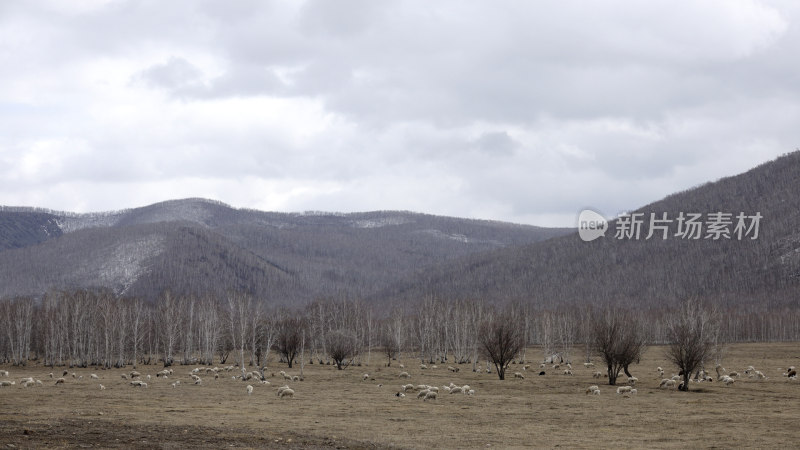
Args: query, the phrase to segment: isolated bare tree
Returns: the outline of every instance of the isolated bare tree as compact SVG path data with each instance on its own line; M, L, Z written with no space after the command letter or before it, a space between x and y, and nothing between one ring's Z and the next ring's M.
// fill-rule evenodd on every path
M642 323L637 314L624 307L607 307L597 313L593 328L593 337L595 348L605 364L610 385L615 385L620 372L624 369L629 377L628 369L629 365L639 360L645 349L645 335Z
M667 336L669 343L665 353L666 358L674 364L683 376L683 383L680 389L684 391L689 391L689 380L691 373L701 366L705 360L711 356L718 325L718 315L715 311L705 308L697 298L689 298L681 303L673 315L667 318Z
M391 361L395 359L402 350L405 340L405 330L403 312L398 308L394 308L384 323L381 335L381 342L384 352L388 359L387 366L391 367Z
M506 368L522 350L525 343L522 326L519 320L510 313L501 313L499 314L488 314L481 326L478 337L480 347L483 355L494 364L499 379L504 381Z
M336 365L338 370L341 370L349 365L358 353L358 347L355 336L352 333L345 330L337 330L332 332L328 333L328 349L329 355Z
M275 344L276 351L283 356L287 363L289 368L292 368L294 360L299 352L301 347L305 328L305 323L302 317L294 315L288 315L277 323L277 330Z

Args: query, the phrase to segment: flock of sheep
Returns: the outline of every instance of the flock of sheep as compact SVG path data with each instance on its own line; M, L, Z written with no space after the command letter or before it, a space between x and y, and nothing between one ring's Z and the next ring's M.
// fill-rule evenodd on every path
M218 380L222 377L252 383L246 385L245 391L247 395L252 395L255 389L253 384L258 383L265 386L272 385L264 374L266 368L257 371L243 372L239 375L230 374L237 369L232 365L224 367L198 367L186 372L184 381L199 385L203 384L202 376ZM475 389L466 384L460 386L451 382L441 387L429 384L402 384L394 396L400 398L406 398L407 394L416 393L416 398L426 401L438 399L441 393L475 396ZM753 380L765 380L769 378L761 371L749 366L741 372L729 371L718 364L715 369L716 378L701 370L689 381L699 383L716 381L730 387L739 379L746 377ZM120 378L126 381L133 388L147 388L153 377L149 374L144 375L135 370L121 374ZM660 367L656 367L657 379L662 379L657 387L668 389L682 388L683 373L675 374L668 378L664 378L664 370ZM616 393L625 397L629 397L637 394L636 384L639 378L628 376L623 385L616 387ZM47 376L52 379L55 385L64 384L71 378L76 381L83 379L82 375L64 370L59 378L51 372ZM181 386L181 381L174 369L164 369L154 374L156 378L167 380L171 378L176 380L171 382L172 389ZM275 389L276 395L282 399L295 397L295 390L285 384ZM25 388L44 385L43 381L30 377L19 378L19 385ZM15 380L10 380L9 370L0 370L0 387L10 387L17 384ZM551 364L551 368L562 375L573 375L572 364ZM797 381L797 374L794 365L785 370L777 370L790 381ZM299 382L303 380L299 375L288 375L285 371L280 371L277 375L287 382ZM584 368L592 371L593 378L601 378L608 376L599 371L594 371L594 363L584 363ZM591 385L585 389L585 395L600 395L602 389L597 385ZM524 365L521 372L513 372L513 379L525 379L524 373L530 369L531 365ZM92 372L88 377L93 381L98 381L99 390L105 390L106 386L99 383L100 377ZM402 371L396 376L401 379L408 379L412 376L406 371ZM420 370L437 369L435 365L420 364ZM541 363L539 376L546 375L547 364ZM365 372L360 377L362 381L376 380ZM447 366L448 370L453 373L459 372L459 367ZM276 377L275 372L269 376ZM400 368L405 369L401 363Z

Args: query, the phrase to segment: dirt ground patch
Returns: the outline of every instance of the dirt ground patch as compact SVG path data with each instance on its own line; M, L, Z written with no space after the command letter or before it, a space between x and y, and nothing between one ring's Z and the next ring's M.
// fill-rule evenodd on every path
M63 448L80 447L127 448L479 448L569 447L573 448L642 447L779 447L796 442L800 435L795 408L800 398L800 383L789 380L778 370L800 365L800 347L797 343L733 345L722 364L730 371L742 371L751 364L770 378L759 381L743 377L729 388L719 383L693 383L689 393L660 388L656 366L671 374L660 347L651 347L632 372L638 379L636 396L624 397L615 393L616 389L591 377L593 370L575 363L572 377L547 365L544 376L538 376L538 362L525 372L520 365L511 365L509 372L522 372L526 378L499 381L494 374L473 373L467 364L457 373L449 372L446 365L425 369L408 356L386 368L384 360L373 356L371 366L351 367L339 372L331 366L305 365L305 381L287 383L296 391L293 398L278 399L274 389L285 384L279 370L298 375L300 369L269 363L270 385L232 380L231 373L222 372L218 380L201 372L202 385L193 385L189 373L193 366L173 366L175 374L167 380L155 377L161 366L136 367L144 376L151 375L147 388L134 388L120 375L133 369L70 369L65 384L55 385L49 371L59 376L64 369L38 366L6 367L16 385L0 388L0 448ZM448 394L442 390L435 401L421 401L410 391L404 399L394 396L405 383L445 386L470 384L476 395ZM20 387L19 380L29 376L42 381L43 386ZM585 387L598 383L602 395L585 396ZM397 378L403 369L411 374L410 381ZM246 393L248 383L255 388L251 396ZM96 373L101 379L93 381L89 374ZM365 372L372 378L362 381ZM181 386L171 387L179 379Z

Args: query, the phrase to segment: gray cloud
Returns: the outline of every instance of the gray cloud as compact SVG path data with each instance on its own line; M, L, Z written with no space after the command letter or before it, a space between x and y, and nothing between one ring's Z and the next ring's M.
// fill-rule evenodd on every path
M575 211L587 205L613 212L639 206L676 191L742 171L797 147L800 117L799 6L786 1L698 2L547 1L527 4L508 0L490 3L351 0L346 2L178 1L14 2L0 4L0 67L0 95L0 204L30 204L58 209L98 210L128 207L180 196L210 196L238 206L292 210L358 210L391 208L553 225L572 225Z

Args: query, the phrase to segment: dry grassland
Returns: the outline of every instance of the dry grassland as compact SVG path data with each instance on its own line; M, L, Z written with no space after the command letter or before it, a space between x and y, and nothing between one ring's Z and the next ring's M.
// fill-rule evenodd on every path
M175 375L166 380L154 377L160 366L138 367L139 373L152 375L148 388L135 388L119 376L133 369L71 369L83 379L67 378L65 384L56 386L48 375L50 368L33 365L23 368L5 366L16 385L0 388L0 448L63 447L186 448L209 447L364 448L486 448L563 447L578 448L750 447L771 448L795 446L800 436L797 407L800 403L800 382L789 381L778 369L800 364L800 345L782 344L741 344L730 347L723 364L728 370L741 372L750 364L770 377L762 381L742 378L729 388L719 383L692 383L690 393L658 388L657 365L671 373L661 348L651 346L641 363L631 370L639 378L637 395L628 398L615 394L615 388L591 378L592 370L575 363L573 377L547 367L545 376L538 376L538 363L525 373L525 379L513 379L511 373L523 370L519 364L510 366L508 379L500 382L494 374L473 374L465 364L458 373L449 372L446 365L424 370L410 356L402 359L406 369L384 367L385 361L374 354L371 367L351 367L339 372L331 366L305 365L305 381L288 383L296 392L294 398L278 399L274 390L285 383L277 372L299 373L299 368L288 369L282 364L270 363L270 386L233 380L225 371L218 381L202 373L203 385L193 385L188 374L193 366L174 366ZM436 401L421 401L412 392L405 398L394 397L403 383L443 386L452 382L458 385L469 384L476 392L475 396L441 393ZM40 379L44 386L20 387L19 379L29 376ZM600 384L601 396L584 395L586 386ZM412 374L408 381L397 378L402 369ZM369 373L375 380L361 381L362 373ZM248 383L255 387L252 396L245 393ZM100 380L89 379L90 372L100 376ZM176 379L182 383L175 389L171 385Z

